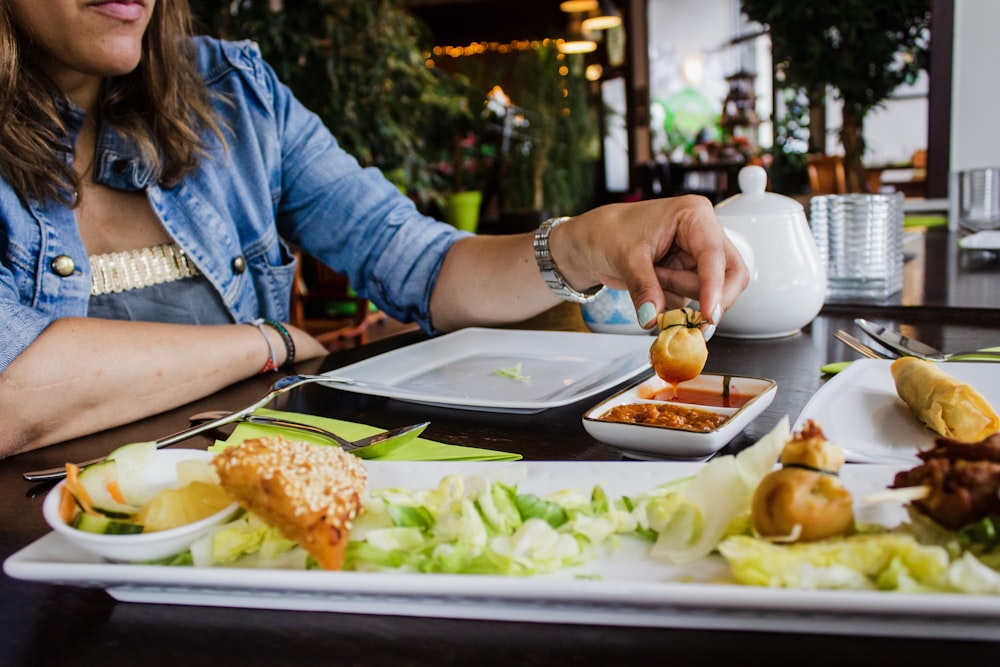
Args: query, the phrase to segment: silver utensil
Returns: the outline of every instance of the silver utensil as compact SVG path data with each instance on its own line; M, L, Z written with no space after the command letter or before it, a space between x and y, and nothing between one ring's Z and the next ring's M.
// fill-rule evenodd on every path
M307 432L329 438L335 442L346 451L351 451L372 445L395 440L408 436L407 440L418 437L431 422L423 422L384 431L353 441L348 440L326 429L316 426L297 421L264 415L246 415L238 421L285 428ZM192 415L189 419L193 424L217 419L230 413L226 411L210 411Z
M172 445L218 427L234 422L271 402L277 397L293 389L306 384L329 381L328 376L318 375L292 375L280 379L273 384L270 389L261 399L246 407L213 420L196 425L154 441L157 449ZM53 468L23 473L23 477L28 481L43 481L59 479L65 476L65 466L57 468ZM81 468L105 460L106 456L81 462L77 464Z
M862 318L856 318L855 322L863 331L884 346L904 356L911 356L934 362L965 360L990 361L1000 362L1000 352L995 352L971 350L947 354L920 341L906 336L901 333L871 322Z
M843 330L838 329L834 333L834 337L839 341L843 343L863 356L874 359L884 359L891 358L887 355L883 354L868 346L851 334Z

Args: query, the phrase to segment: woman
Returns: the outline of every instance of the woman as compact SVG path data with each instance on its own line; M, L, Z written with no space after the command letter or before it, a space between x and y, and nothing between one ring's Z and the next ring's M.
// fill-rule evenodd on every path
M9 324L0 336L0 456L39 447L145 417L201 397L263 370L324 354L324 348L307 333L279 323L287 318L293 264L283 242L295 243L348 277L352 285L396 319L418 322L428 333L521 320L602 285L630 290L642 322L651 327L659 310L698 298L714 324L748 282L747 272L704 199L686 198L601 207L576 218L544 224L541 233L501 237L471 236L423 216L374 169L361 169L314 116L294 99L251 45L189 37L190 18L186 0L8 0L0 6L0 251L0 319Z

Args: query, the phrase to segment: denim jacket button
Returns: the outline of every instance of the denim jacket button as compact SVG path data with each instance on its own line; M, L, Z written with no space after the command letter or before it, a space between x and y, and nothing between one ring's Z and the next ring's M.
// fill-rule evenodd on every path
M76 268L74 260L70 257L66 255L59 255L50 262L50 269L57 275L64 277L68 277L74 274Z
M233 270L235 274L243 274L246 270L246 262L243 256L237 256L232 260L231 265Z
M112 164L112 170L117 174L121 175L126 173L129 167L129 160L125 159L116 159Z

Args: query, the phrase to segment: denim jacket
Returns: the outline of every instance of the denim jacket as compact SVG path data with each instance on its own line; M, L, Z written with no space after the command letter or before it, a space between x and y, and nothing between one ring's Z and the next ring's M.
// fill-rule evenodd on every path
M221 296L235 322L246 322L260 316L287 321L294 264L285 241L300 247L347 277L353 287L397 320L416 321L430 332L429 299L447 248L463 233L444 223L427 218L376 169L362 167L344 151L318 117L302 106L278 79L251 42L229 43L199 36L196 40L198 67L212 92L221 98L213 103L228 143L225 147L209 132L206 136L212 153L202 161L201 168L173 188L162 187L128 144L109 127L100 128L94 170L95 181L120 190L143 191L166 231L192 259ZM88 258L72 209L53 202L22 201L5 180L0 182L0 373L58 317L86 317L91 280ZM73 146L85 114L75 107L65 110L71 133L66 147Z

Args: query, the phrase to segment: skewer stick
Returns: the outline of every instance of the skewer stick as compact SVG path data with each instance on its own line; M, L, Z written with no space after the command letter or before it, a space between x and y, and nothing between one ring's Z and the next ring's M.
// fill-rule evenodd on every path
M866 504L897 501L907 501L920 500L928 497L931 493L932 489L928 486L923 485L921 486L906 487L895 489L891 489L870 495L864 498L863 502Z

